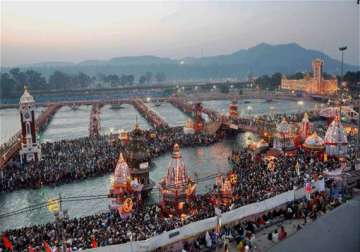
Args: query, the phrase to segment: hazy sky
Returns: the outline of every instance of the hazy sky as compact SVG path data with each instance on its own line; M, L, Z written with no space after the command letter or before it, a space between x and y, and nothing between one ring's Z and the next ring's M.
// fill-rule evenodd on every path
M74 2L65 1L59 2L50 1L28 2L1 1L1 65L8 66L48 61L70 61L77 62L90 59L107 59L120 56L152 55L175 58L190 56L206 56L231 53L237 50L254 46L262 42L273 44L295 42L306 48L320 50L335 58L339 58L338 46L349 45L345 57L346 62L359 65L359 5L356 5L356 0L302 1L289 0L285 1L212 1L133 2L99 2L88 1Z

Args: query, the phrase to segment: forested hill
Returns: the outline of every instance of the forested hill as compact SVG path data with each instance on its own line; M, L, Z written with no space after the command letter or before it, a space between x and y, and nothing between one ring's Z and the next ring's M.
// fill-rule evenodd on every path
M278 72L286 74L311 71L311 61L315 58L319 58L325 61L324 71L330 74L339 74L341 66L341 62L330 57L322 52L313 50L306 49L295 43L276 45L262 43L252 48L237 51L231 54L198 58L190 57L182 59L178 59L162 58L154 56L117 57L109 60L89 60L78 63L64 62L47 62L24 66L20 66L21 69L32 69L37 71L48 77L56 70L70 74L77 74L81 72L91 76L96 76L100 74L132 75L137 79L146 72L156 73L160 72L166 75L167 80L201 79L246 78L250 73L257 76ZM356 71L360 67L344 64L344 71ZM6 71L10 69L1 69Z

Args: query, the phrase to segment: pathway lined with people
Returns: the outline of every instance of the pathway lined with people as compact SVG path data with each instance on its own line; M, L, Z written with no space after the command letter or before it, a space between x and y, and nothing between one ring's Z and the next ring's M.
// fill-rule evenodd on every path
M142 99L138 98L137 98L132 101L132 104L145 119L156 129L164 129L169 128L169 126L167 122L159 115L152 109L144 103Z

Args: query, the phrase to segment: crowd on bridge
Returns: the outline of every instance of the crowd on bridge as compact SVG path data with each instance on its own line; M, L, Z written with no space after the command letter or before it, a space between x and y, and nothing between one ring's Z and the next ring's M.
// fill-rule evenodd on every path
M330 159L325 162L315 156L300 151L296 157L283 156L274 161L275 169L268 169L268 160L254 158L251 153L244 151L238 151L233 153L230 159L233 164L233 171L239 178L233 189L233 204L229 206L218 206L210 203L214 192L212 191L202 195L198 195L191 203L191 209L195 209L194 213L184 220L175 216L168 218L163 215L158 204L144 205L140 206L129 219L123 220L116 212L106 212L84 217L65 220L64 233L68 246L74 250L91 248L95 242L99 246L124 243L130 241L129 230L132 234L133 240L144 240L167 230L171 230L191 222L211 217L215 215L215 207L219 207L223 212L231 209L272 197L277 194L291 190L295 187L303 187L305 181L316 180L325 169L334 169L340 165L336 159ZM56 236L56 226L54 222L44 225L38 225L6 231L6 235L18 251L26 251L29 245L40 249L44 241L54 247L58 242ZM176 141L176 133L171 140ZM299 161L298 169L294 168ZM305 204L310 204L305 200Z
M42 160L36 163L32 163L22 166L14 162L8 164L6 168L1 171L0 176L0 191L12 191L27 188L38 188L45 185L53 186L98 176L113 172L118 156L119 152L124 150L128 146L122 144L116 139L116 135L110 136L88 137L71 140L64 140L56 142L49 142L42 144ZM189 135L185 135L181 128L169 128L162 131L149 130L144 132L144 145L146 145L150 154L150 160L170 150L176 142L183 146L207 145L215 142L219 140L221 136L214 136L205 134Z

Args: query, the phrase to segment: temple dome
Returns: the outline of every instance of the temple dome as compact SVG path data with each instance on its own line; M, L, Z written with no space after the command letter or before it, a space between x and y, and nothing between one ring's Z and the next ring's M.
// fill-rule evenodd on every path
M347 144L348 142L347 137L345 133L344 129L338 117L336 117L332 123L331 123L326 132L324 140L326 145Z
M319 150L324 148L324 141L315 131L313 134L307 137L303 145L305 148L312 149L317 149Z
M324 140L326 149L326 153L331 156L342 156L347 154L348 141L343 127L339 119L339 116L337 115L334 120L330 125L327 130Z
M31 96L28 90L28 88L26 85L24 88L24 92L20 99L20 104L27 103L34 103L34 99L33 96Z

